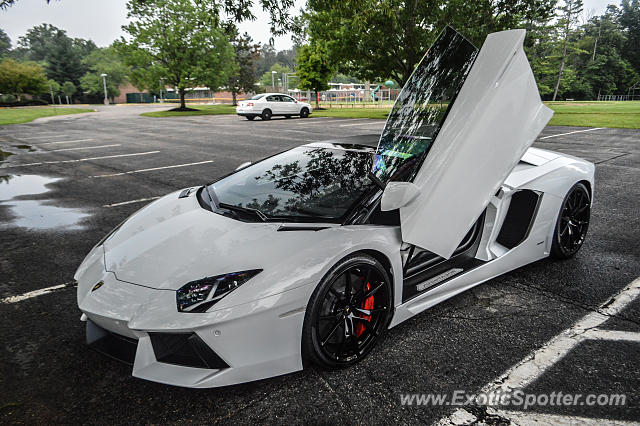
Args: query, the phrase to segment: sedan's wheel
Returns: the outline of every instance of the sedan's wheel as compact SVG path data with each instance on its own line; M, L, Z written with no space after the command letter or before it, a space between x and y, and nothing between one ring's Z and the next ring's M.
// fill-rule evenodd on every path
M305 358L310 360L323 367L333 368L351 365L363 358L369 353L386 329L391 318L392 300L391 282L385 268L373 257L363 254L346 257L328 273L313 293L306 311L303 335L303 351Z
M309 115L309 110L305 107L306 108L302 108L302 110L300 112L300 117L303 118L307 118Z
M289 119L293 116L289 115L285 115L286 120L287 119Z
M255 118L255 116L246 116L246 117L249 121L253 121Z
M589 192L585 185L580 182L573 186L564 199L557 221L551 249L551 256L560 259L565 259L573 256L580 249L584 242L588 228L590 219L590 212L591 202Z
M262 120L270 120L272 116L272 111L268 109L264 109L261 115Z

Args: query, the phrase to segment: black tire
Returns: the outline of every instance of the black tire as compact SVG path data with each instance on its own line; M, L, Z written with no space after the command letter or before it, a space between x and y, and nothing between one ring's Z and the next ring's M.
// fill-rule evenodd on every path
M262 120L270 120L272 116L272 111L269 109L264 109L261 115Z
M379 261L367 254L355 254L342 259L324 277L311 296L305 315L302 340L303 359L325 368L333 369L349 366L365 358L385 333L392 315L393 303L392 283L388 273ZM350 295L348 303L346 297L347 291Z
M285 115L286 120L287 119L289 119L293 116L289 115Z
M556 223L550 255L554 258L559 259L567 259L575 255L583 245L589 225L590 218L591 198L588 188L582 183L576 183L568 192L563 201Z
M246 116L247 120L252 121L255 119L255 116Z
M309 112L308 108L304 107L306 108L302 108L300 112L300 117L303 118L307 118L309 116Z

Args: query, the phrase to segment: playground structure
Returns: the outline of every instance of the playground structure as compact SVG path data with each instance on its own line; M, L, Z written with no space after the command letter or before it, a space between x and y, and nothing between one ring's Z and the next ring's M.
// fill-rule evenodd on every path
M628 89L628 93L626 95L622 94L623 95L617 94L608 94L604 95L598 94L597 101L629 101L640 100L640 81L638 81Z

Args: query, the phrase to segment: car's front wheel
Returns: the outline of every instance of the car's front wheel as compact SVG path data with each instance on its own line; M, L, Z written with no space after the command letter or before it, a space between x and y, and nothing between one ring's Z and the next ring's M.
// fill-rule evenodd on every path
M307 118L309 115L309 110L305 107L306 108L302 108L302 110L300 112L300 117L303 118Z
M583 183L576 183L568 192L563 201L560 212L557 219L551 250L551 256L558 259L566 259L574 256L584 243L590 220L590 216L591 200L589 191Z
M386 270L378 260L366 254L356 254L342 260L325 276L312 295L305 315L302 346L304 359L326 368L336 368L352 365L366 356L373 348L388 326L391 316L392 306L392 283Z
M262 120L270 120L272 116L272 111L269 109L264 109L261 115Z

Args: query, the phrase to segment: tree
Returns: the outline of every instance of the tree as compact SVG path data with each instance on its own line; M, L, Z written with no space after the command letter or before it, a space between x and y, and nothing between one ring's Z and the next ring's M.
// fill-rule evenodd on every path
M312 44L302 46L299 50L298 59L297 74L300 80L300 88L308 90L314 90L316 93L316 109L319 105L319 92L328 88L328 81L335 72L335 68L330 63L326 46L320 42L316 42Z
M626 31L626 40L623 47L622 53L625 59L629 61L634 68L636 73L640 74L640 0L622 0L621 5L621 9L619 15L619 22Z
M560 9L562 12L562 16L558 24L563 27L563 45L559 71L552 100L555 102L562 78L566 60L570 35L573 28L578 21L580 13L582 12L583 8L582 0L564 0L564 4Z
M107 96L112 99L120 94L118 87L126 81L130 68L123 63L119 57L117 50L113 47L95 49L83 60L83 64L88 68L88 72L80 79L80 85L87 95L101 99L104 95L104 89L101 74L107 74L106 82L107 84Z
M7 55L11 49L11 41L7 34L1 28L0 30L0 58L1 58Z
M45 67L48 78L53 79L60 83L70 81L78 86L80 77L86 73L87 67L82 63L83 58L97 48L91 40L69 38L65 31L48 24L42 24L29 29L24 36L19 38L16 55L21 59L42 62Z
M235 26L230 31L231 44L234 50L234 61L235 69L229 78L227 85L232 94L233 102L233 106L237 105L237 94L241 92L247 93L256 91L256 62L260 54L259 52L260 44L254 44L252 38L246 33L240 36Z
M307 25L307 30L311 42L318 40L325 42L331 62L339 65L339 71L365 80L386 79L390 77L402 85L406 82L416 65L444 27L449 24L480 46L488 33L522 26L533 16L538 18L552 15L556 0L437 0L427 1L405 0L308 0L308 12L304 15Z
M262 87L274 87L278 85L278 79L282 77L283 72L288 74L293 73L293 69L285 66L278 63L274 63L260 78L259 83ZM275 75L273 75L273 71L275 71Z
M76 87L72 82L68 81L62 85L61 91L67 98L68 96L72 103L72 96L77 92L77 88Z
M129 18L132 22L122 27L131 40L123 38L115 44L125 63L133 68L129 78L139 88L157 88L160 79L173 86L180 95L180 109L186 109L185 96L188 89L200 85L205 85L214 90L227 82L230 72L233 68L233 49L221 28L219 19L211 14L209 3L190 0L130 0L127 4Z
M24 94L37 95L46 90L47 84L47 80L43 68L38 64L31 62L20 63L12 59L6 58L0 62L0 93L13 95L19 98Z

